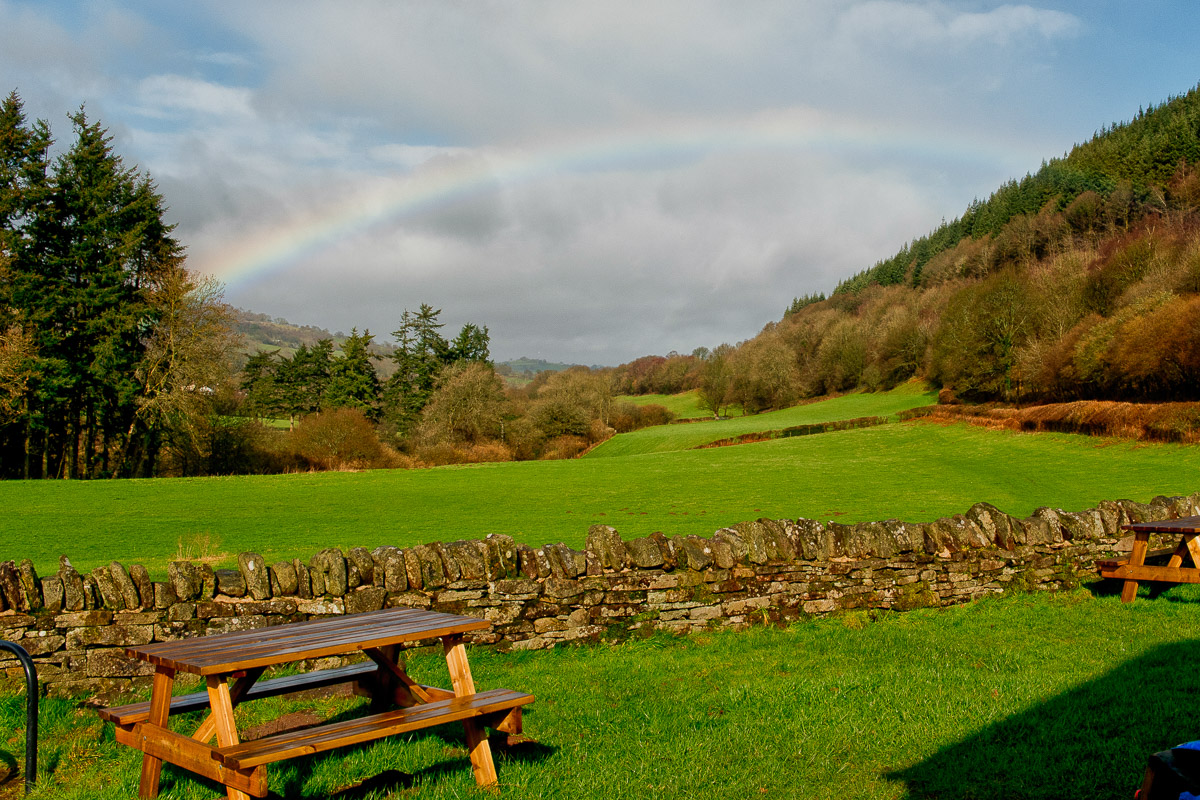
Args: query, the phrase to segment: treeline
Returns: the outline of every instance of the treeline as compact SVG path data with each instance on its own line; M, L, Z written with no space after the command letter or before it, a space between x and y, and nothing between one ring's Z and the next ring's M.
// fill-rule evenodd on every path
M213 384L226 369L232 342L219 286L190 276L184 268L182 249L163 220L163 201L149 177L124 165L105 130L81 111L70 116L74 135L70 148L54 159L49 155L53 140L48 124L27 119L15 90L0 103L0 476L25 478L134 476L155 474L163 451L192 438Z
M488 327L467 323L452 341L442 337L441 311L423 303L416 312L404 311L399 329L391 333L396 344L389 358L391 378L380 379L381 358L373 353L373 334L354 330L335 354L332 339L322 339L287 356L276 350L258 350L214 403L222 423L211 427L207 446L176 467L181 473L202 474L429 466L463 463L573 457L617 432L671 420L663 407L640 407L615 401L609 372L576 367L561 371L543 371L521 388L506 385L491 362Z

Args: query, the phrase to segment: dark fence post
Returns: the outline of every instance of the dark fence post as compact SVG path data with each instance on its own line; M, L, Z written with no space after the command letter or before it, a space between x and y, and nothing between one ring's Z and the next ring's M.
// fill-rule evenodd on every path
M19 645L6 641L0 641L0 649L11 651L20 661L25 672L27 693L25 776L25 794L30 793L36 780L37 768L38 685L35 665L26 650Z

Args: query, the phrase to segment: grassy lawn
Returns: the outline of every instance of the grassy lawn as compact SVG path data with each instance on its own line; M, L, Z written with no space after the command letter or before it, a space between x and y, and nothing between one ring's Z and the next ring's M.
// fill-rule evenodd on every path
M0 482L0 544L0 559L31 558L42 575L55 572L60 552L85 571L110 560L144 563L155 575L164 575L166 562L176 557L180 540L210 537L217 551L257 550L269 560L309 556L326 547L409 545L503 533L534 545L557 541L580 547L591 523L613 524L627 539L660 530L672 535L710 535L721 527L757 517L837 519L844 522L894 518L917 522L964 511L977 501L988 501L1011 514L1026 515L1042 504L1078 511L1105 499L1128 498L1145 502L1157 494L1189 494L1200 489L1200 447L1149 444L1062 434L1020 434L966 426L910 422L732 447L567 461L506 463L432 469L215 478L77 482L64 481Z
M936 403L936 395L914 384L904 384L891 392L850 394L778 411L721 420L711 420L683 425L656 426L616 436L590 451L585 458L602 458L686 450L715 441L744 434L784 429L791 426L875 416L892 416L901 411Z
M629 639L625 643L506 655L475 647L470 656L477 686L527 690L539 698L526 713L526 733L538 741L496 754L501 784L494 794L475 790L460 731L449 726L269 767L274 796L293 798L628 798L973 798L979 800L1128 799L1139 784L1148 754L1200 736L1200 672L1193 668L1200 626L1195 588L1178 587L1152 599L1145 591L1132 607L1086 589L1060 595L1020 595L949 609L885 614L874 620L865 611L773 629ZM34 798L126 798L135 797L140 755L113 742L111 729L77 701L43 700L40 785ZM255 702L236 710L242 731L288 712L352 714L356 699L308 697ZM0 694L0 747L22 764L23 696L11 689ZM164 771L162 798L192 800L221 797L214 786L167 767ZM423 682L446 685L444 662L431 653L411 654L410 671ZM374 788L348 788L379 775Z
M614 398L619 402L628 402L638 406L654 404L663 406L674 413L677 419L685 420L690 419L711 419L712 412L701 407L698 390L691 390L683 393L671 395L656 394L642 395L625 395ZM724 411L726 416L738 416L742 414L741 406L734 406Z

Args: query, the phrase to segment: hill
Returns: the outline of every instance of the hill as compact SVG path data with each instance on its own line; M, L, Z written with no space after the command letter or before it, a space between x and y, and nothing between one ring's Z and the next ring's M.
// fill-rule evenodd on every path
M784 405L788 397L890 387L913 376L924 377L954 396L976 401L1039 402L1082 400L1200 400L1200 88L1139 112L1131 121L1100 129L1092 139L1041 165L1038 171L1000 186L985 202L973 202L962 216L905 245L893 256L840 283L830 297L810 296L794 301L784 318L738 348L737 360L779 373L786 368L786 380L777 380L770 406Z
M349 337L343 332L332 332L316 326L294 324L281 317L277 317L242 309L234 309L234 331L242 339L234 367L240 370L248 357L260 351L278 351L282 357L291 358L301 346L310 348L321 340L330 339L337 350ZM375 370L383 380L389 377L396 371L391 356L395 349L390 343L375 341L370 349L375 358Z
M318 326L294 324L283 318L242 309L234 309L234 327L241 340L239 369L245 358L259 351L279 350L282 356L291 357L300 346L311 347L323 339L331 339L337 348L349 337L343 331L331 332ZM497 373L508 378L527 381L542 371L563 371L574 365L524 357L495 363ZM385 379L395 371L390 360L395 349L391 343L376 341L371 349L377 358L376 371Z

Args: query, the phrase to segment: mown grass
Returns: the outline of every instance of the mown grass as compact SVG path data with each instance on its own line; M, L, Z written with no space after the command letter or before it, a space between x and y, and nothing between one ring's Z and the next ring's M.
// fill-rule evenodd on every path
M591 523L613 524L627 539L661 530L670 535L710 535L721 527L757 517L837 519L844 522L893 518L917 522L961 512L983 500L1015 515L1026 515L1042 504L1077 511L1105 499L1128 498L1145 502L1157 494L1189 494L1200 489L1200 448L1056 434L1024 434L953 424L911 422L723 448L568 461L489 464L435 469L218 478L75 482L62 481L0 482L0 539L0 559L31 558L42 575L56 571L58 554L66 552L81 571L113 560L142 563L159 576L184 542L208 536L212 549L234 555L240 550L258 551L268 559L307 558L324 547L407 545L504 533L534 545L557 541L581 548Z
M591 459L670 452L689 449L739 435L777 430L793 426L874 416L894 416L902 411L936 403L936 394L925 390L917 384L904 384L891 392L850 394L778 411L721 420L710 420L682 425L656 426L616 436L591 450L585 457Z
M460 731L451 726L271 766L271 786L283 798L605 798L729 798L768 797L1046 799L1132 797L1150 753L1200 736L1200 708L1193 702L1200 684L1193 656L1200 637L1199 592L1179 586L1152 599L1147 591L1131 607L1085 589L1062 595L1017 595L950 609L872 615L862 612L775 628L712 632L679 639L662 634L615 644L506 655L477 647L469 653L477 686L518 688L538 696L526 716L526 732L538 742L497 753L501 787L492 795L474 788ZM135 796L140 756L113 741L111 728L74 702L46 698L43 702L40 786L34 798L125 798ZM289 699L249 703L236 711L243 731L288 711L322 716L354 713L355 699ZM9 689L0 700L0 746L20 764L23 697ZM166 767L162 798L185 800L219 797L216 787ZM422 681L446 685L444 662L433 653L410 654L410 671Z
M628 402L638 406L654 404L661 405L674 413L677 419L683 420L712 418L712 411L701 407L698 390L691 390L686 392L671 395L659 394L637 395L623 395L616 398L617 402ZM723 411L725 416L740 416L742 412L741 406L733 406Z

